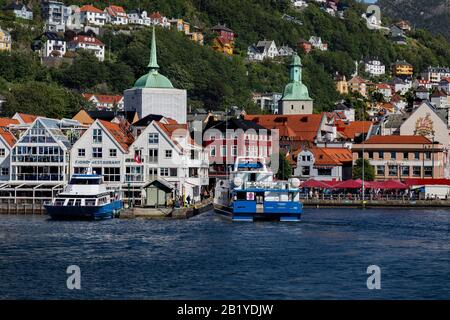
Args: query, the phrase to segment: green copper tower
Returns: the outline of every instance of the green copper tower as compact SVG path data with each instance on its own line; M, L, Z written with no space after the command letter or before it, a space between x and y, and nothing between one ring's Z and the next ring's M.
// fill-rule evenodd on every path
M313 107L313 99L310 98L308 89L302 82L302 68L303 66L300 58L297 53L294 53L292 60L289 66L289 74L290 82L285 86L282 97L280 101L280 107L279 113L284 114L311 114Z
M155 27L153 26L151 45L150 56L150 60L148 65L149 73L139 78L136 82L134 86L136 88L173 88L173 86L169 79L159 73L159 66L157 60L156 38L155 33Z

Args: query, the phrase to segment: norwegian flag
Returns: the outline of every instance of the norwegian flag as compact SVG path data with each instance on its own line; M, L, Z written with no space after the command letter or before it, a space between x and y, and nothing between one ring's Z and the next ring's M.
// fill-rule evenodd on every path
M135 152L134 159L137 164L141 164L142 163L141 159L140 152Z

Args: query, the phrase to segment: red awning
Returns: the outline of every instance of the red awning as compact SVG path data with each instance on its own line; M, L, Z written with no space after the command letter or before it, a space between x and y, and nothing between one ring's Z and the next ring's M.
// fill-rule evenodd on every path
M403 190L408 188L408 186L401 182L397 180L389 180L381 183L379 184L382 185L378 188L383 189L403 189Z
M358 189L362 188L362 181L360 180L347 180L345 181L344 181L335 185L334 184L334 189ZM365 182L365 187L368 187L366 183Z
M303 188L318 188L327 189L331 188L331 186L325 182L319 181L312 179L311 179L302 183L301 186Z
M408 187L415 186L434 185L445 185L450 186L450 179L431 179L433 178L425 179L408 178L404 180L404 182Z

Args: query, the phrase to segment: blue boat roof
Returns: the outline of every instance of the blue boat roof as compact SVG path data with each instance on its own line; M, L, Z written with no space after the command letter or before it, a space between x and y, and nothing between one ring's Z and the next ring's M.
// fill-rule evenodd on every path
M101 178L101 176L96 174L75 174L71 177L74 178Z
M238 168L261 168L264 166L259 162L255 163L246 163L238 164Z

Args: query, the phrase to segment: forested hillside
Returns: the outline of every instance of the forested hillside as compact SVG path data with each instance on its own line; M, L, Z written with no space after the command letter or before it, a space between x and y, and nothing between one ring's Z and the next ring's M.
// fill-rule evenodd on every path
M114 2L128 10L136 8L141 4L141 8L150 12L159 11L168 17L184 18L192 24L203 28L206 35L206 46L201 46L189 40L182 32L157 28L158 61L161 68L160 72L171 79L175 87L188 89L189 106L217 110L236 105L255 112L250 92L282 91L288 77L286 61L269 61L261 63L248 63L244 60L248 45L263 39L274 39L278 45L287 44L295 48L299 38L309 39L312 35L321 36L323 40L329 43L329 52L314 51L308 55L301 54L304 67L304 80L315 100L315 111L330 110L339 96L335 89L332 74L339 72L349 77L354 70L354 61L370 56L378 56L387 66L399 59L404 59L413 64L417 72L430 65L450 65L450 44L442 37L437 37L424 30L416 30L409 35L407 47L396 45L381 33L367 29L361 17L364 7L353 1L345 0L351 7L345 14L345 19L334 18L313 4L300 13L291 8L289 0L153 0L147 1L128 0ZM150 28L134 31L128 35L108 29L99 37L107 46L106 62L100 63L90 54L79 54L72 65L64 65L59 68L49 68L41 66L37 54L30 51L30 43L42 30L36 1L31 1L37 17L30 27L24 22L4 15L0 15L0 26L11 31L14 42L12 54L0 54L0 92L8 98L4 113L11 113L16 110L29 111L50 115L59 114L69 116L80 106L80 92L121 93L124 89L132 87L134 80L146 72L149 56ZM236 55L229 57L213 51L210 46L212 37L208 29L218 23L224 23L238 34ZM302 21L302 26L281 18L286 13ZM102 9L113 1L95 1L95 5ZM73 4L85 4L93 1L64 1ZM42 96L44 92L50 98L47 102Z
M377 0L382 10L384 15L388 16L395 19L405 19L410 21L413 26L427 29L434 33L444 35L450 41L450 0Z

